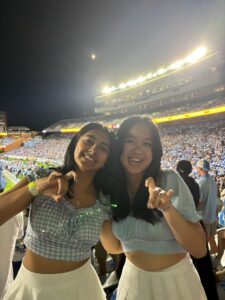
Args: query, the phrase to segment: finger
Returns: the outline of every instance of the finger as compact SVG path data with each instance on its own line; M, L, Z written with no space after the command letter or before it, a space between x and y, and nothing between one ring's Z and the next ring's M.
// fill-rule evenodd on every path
M149 198L149 202L148 200L147 207L150 208L158 208L160 204L160 202L162 202L166 195L166 192L162 190L159 188L155 188L151 193L150 197Z
M61 177L62 175L62 173L54 171L50 173L49 177Z
M166 192L162 195L157 208L164 210L166 206L167 208L169 204L170 206L170 198L167 194L167 192Z
M155 183L153 178L151 177L150 177L146 179L145 182L145 187L148 187L150 189L154 189L155 187Z
M58 195L55 195L53 196L52 197L55 202L60 202L62 200L62 196Z
M59 178L57 181L58 185L58 189L57 194L60 195L61 195L63 190L62 183L62 179L60 180Z
M167 193L168 198L171 199L172 195L173 197L174 192L171 188Z
M156 198L157 198L159 194L162 190L161 188L157 187L153 188L155 189L149 190L149 200L150 198L151 202L154 202Z
M165 193L162 197L160 202L159 203L158 209L159 209L164 212L168 210L169 209L171 205L171 201L170 200L174 192L173 190L168 190L170 191L166 192Z
M77 176L76 172L72 171L71 171L67 173L64 177L68 180L73 179L76 183L77 181Z
M60 178L58 180L57 178L58 188L57 195L61 197L62 197L66 194L68 187L68 181L64 180L66 179Z
M61 178L62 176L62 174L58 172L55 171L51 173L50 174L47 180L48 183L53 182L51 181L57 178Z

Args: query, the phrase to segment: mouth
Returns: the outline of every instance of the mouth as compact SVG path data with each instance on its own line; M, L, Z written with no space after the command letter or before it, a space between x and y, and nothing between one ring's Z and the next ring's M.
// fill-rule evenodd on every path
M128 160L129 163L132 164L137 165L142 163L143 161L143 159L134 157L129 157Z
M94 163L97 161L94 156L91 156L91 155L87 153L83 153L82 156L86 161Z

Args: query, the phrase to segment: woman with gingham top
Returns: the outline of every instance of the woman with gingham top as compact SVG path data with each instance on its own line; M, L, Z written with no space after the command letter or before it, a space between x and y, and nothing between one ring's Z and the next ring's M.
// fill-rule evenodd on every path
M91 123L82 128L72 139L67 149L64 164L60 171L51 173L48 177L44 177L28 183L32 178L25 178L11 190L0 198L0 225L31 203L30 212L26 236L24 241L27 248L23 263L15 281L3 297L4 300L40 300L75 299L79 300L90 299L96 300L107 299L98 277L90 262L91 248L98 242L103 222L111 217L111 210L107 196L107 183L109 178L105 173L105 165L109 161L110 141L110 136L107 130L101 124Z

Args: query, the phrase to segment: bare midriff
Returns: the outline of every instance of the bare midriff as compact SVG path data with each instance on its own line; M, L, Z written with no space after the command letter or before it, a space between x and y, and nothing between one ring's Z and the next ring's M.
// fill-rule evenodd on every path
M31 251L31 250L27 249L26 252L23 262L24 266L30 271L35 273L46 274L53 274L69 272L75 270L79 268L87 262L89 258L79 261L66 261L50 259L46 258L47 257L40 256Z
M133 252L126 252L125 254L128 260L137 267L143 270L151 272L161 271L162 270L170 267L174 265L180 261L181 259L185 257L186 253L180 253L165 255L157 255L140 251L135 251Z

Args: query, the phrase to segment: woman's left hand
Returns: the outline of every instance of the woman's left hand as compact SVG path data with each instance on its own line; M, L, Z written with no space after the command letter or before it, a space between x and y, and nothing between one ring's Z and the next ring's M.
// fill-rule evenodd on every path
M150 177L145 181L145 187L147 187L149 192L149 199L147 205L148 208L151 209L157 208L163 212L167 211L170 208L171 204L170 200L173 194L174 193L172 189L171 189L167 192L160 188L155 186L154 178Z

